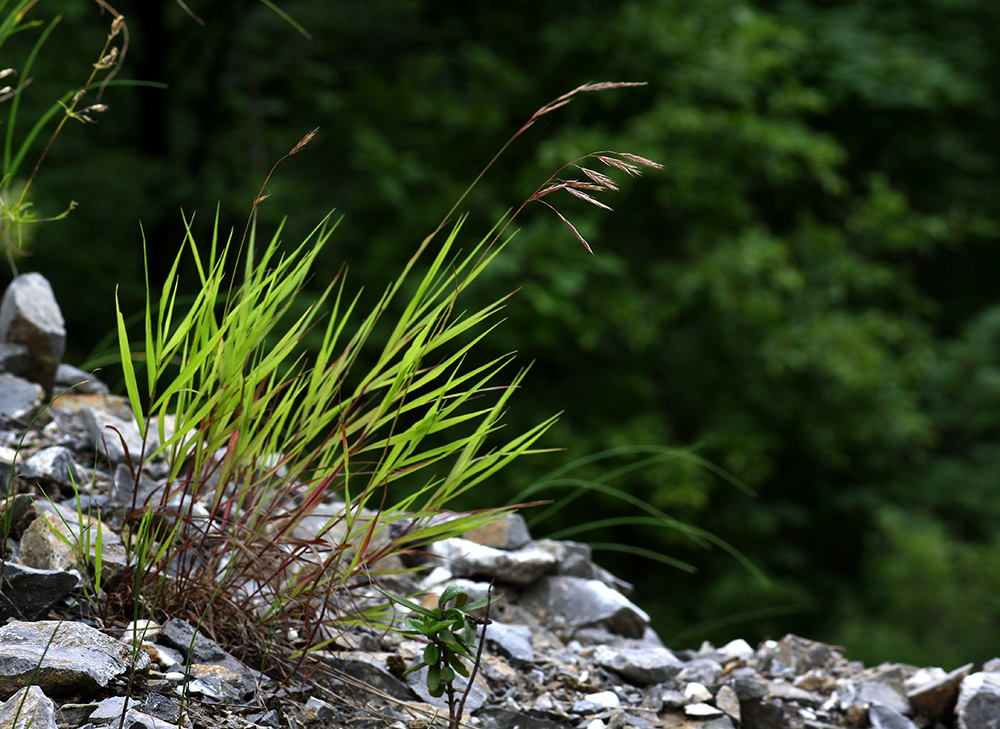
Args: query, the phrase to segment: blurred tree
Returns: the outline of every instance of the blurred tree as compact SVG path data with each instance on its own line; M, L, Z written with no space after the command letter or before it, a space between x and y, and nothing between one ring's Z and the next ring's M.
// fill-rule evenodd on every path
M481 293L485 300L519 287L491 346L537 363L511 413L516 426L565 410L549 441L566 452L528 461L473 497L502 503L550 468L607 448L640 444L688 445L759 492L754 500L690 458L672 458L615 479L619 489L724 538L750 557L773 581L765 586L722 549L705 552L677 531L647 526L606 527L578 536L661 551L698 566L696 576L602 554L598 558L638 584L638 600L652 607L663 637L691 641L797 632L854 646L895 648L918 633L901 628L882 644L860 639L864 625L914 625L924 598L879 599L881 588L917 589L927 544L947 545L954 570L993 549L996 530L977 508L990 500L993 435L988 316L975 318L994 302L1000 193L1000 152L993 138L998 112L1000 8L972 0L829 2L822 0L640 0L620 2L467 4L380 0L359 4L287 0L280 5L310 32L309 40L256 0L189 2L202 27L173 0L144 0L125 12L131 31L125 74L170 85L170 89L110 88L105 95L111 109L88 134L67 135L47 161L37 203L60 209L68 198L82 203L68 220L39 230L33 266L50 276L63 303L78 358L110 330L113 285L137 308L142 294L140 220L154 267L171 258L180 240L180 208L209 216L218 201L224 221L239 227L269 167L315 125L321 132L305 153L286 161L269 183L260 223L272 227L286 213L291 241L335 205L346 217L317 276L319 283L347 261L352 282L377 292L512 132L542 103L588 80L642 80L647 88L583 96L531 129L466 200L470 236L484 231L564 162L600 148L635 152L667 165L637 185L626 178L609 214L567 197L556 205L595 246L592 258L547 208L529 208ZM66 13L23 101L40 109L79 80L105 32L102 19L81 0L48 0L35 11ZM603 515L631 517L636 509L612 495L594 493L534 527L542 535ZM622 461L583 465L574 475L599 478ZM920 534L907 542L904 525L919 496ZM921 662L952 659L942 644L927 645Z

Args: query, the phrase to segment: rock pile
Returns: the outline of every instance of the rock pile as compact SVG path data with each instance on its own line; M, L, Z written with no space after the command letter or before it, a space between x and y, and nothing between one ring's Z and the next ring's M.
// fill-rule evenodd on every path
M404 673L423 653L424 643L375 628L353 628L323 658L326 668L304 686L280 686L243 664L191 625L178 619L102 631L69 609L85 568L66 544L69 535L90 532L92 545L102 524L82 522L81 502L95 511L132 501L124 479L115 480L115 468L141 449L127 405L91 376L59 363L66 334L49 286L32 273L14 281L0 308L0 474L10 486L0 512L6 539L0 577L0 728L166 727L387 727L409 729L445 724L447 705L426 691L426 670ZM645 612L628 598L630 586L594 563L586 544L532 538L521 516L513 514L464 535L427 545L418 569L399 587L430 605L453 583L464 587L473 601L494 594L480 665L471 686L462 678L456 683L466 694L464 723L484 729L648 729L821 729L835 727L995 729L1000 723L1000 658L973 672L972 663L949 672L891 663L869 668L846 660L838 648L790 635L752 647L742 640L685 651L669 650L657 637ZM126 557L117 534L101 531L102 570L124 568ZM68 493L75 498L61 503L55 496ZM72 394L49 398L71 387Z

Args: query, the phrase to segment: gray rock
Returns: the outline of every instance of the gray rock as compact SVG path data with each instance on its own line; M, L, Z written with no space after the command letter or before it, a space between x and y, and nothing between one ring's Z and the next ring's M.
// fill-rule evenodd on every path
M638 638L643 636L649 623L649 616L625 597L600 581L560 575L544 577L526 590L521 599L522 604L550 618L554 629L565 634L571 634L577 628L595 625L602 625L612 632L625 637Z
M22 493L0 500L0 529L5 536L12 537L22 532L27 525L33 505L33 499L27 494ZM2 483L7 484L6 477ZM0 467L0 472L4 471Z
M358 653L328 658L327 663L336 670L344 673L377 690L403 701L413 701L416 696L409 686L390 672L385 659L372 654Z
M19 690L0 706L0 729L57 729L55 705L38 686L33 685Z
M844 661L841 655L831 646L801 638L793 635L787 635L779 641L766 641L755 651L755 656L758 661L758 669L760 673L775 676L796 676L815 668L829 668Z
M87 373L71 365L63 363L58 366L55 377L55 385L57 390L61 391L70 389L74 392L80 394L107 395L110 391L107 385L98 379L92 374Z
M873 705L881 705L899 714L905 714L910 708L907 698L896 690L885 684L872 681L864 681L859 688L858 697L861 702Z
M120 715L113 720L109 725L115 729L153 729L178 729L177 724L170 723L135 710L131 709L126 712L123 723L120 724L121 719Z
M59 570L41 570L9 562L0 562L0 574L2 581L0 592L0 624L11 618L28 621L34 621L45 616L55 603L71 592L76 586L80 577L79 573Z
M531 539L530 533L524 518L520 513L512 512L476 527L463 535L464 539L486 546L504 550L515 550L527 545Z
M32 420L43 405L45 394L42 386L7 373L1 373L0 378L0 415L7 419L26 424Z
M255 687L248 670L241 665L240 670L233 670L217 665L194 664L188 667L189 680L186 687L189 692L223 703L241 703L254 694Z
M626 596L632 593L633 586L629 583L616 577L611 573L597 565L591 560L592 552L591 547L587 544L569 541L545 540L535 540L535 546L552 552L559 559L556 574L580 577L584 579L595 579L601 582Z
M718 691L715 698L715 703L717 707L723 711L738 723L741 722L741 712L739 698L735 690L730 685L723 685Z
M718 649L720 656L725 660L745 660L752 656L754 652L753 648L743 639L735 639Z
M973 664L969 663L938 678L924 682L909 690L907 696L910 704L916 712L936 722L940 722L950 717L957 701L960 683L971 673Z
M603 667L614 671L631 682L640 685L661 683L674 677L683 669L683 664L672 652L665 648L627 648L617 649L601 645L594 651L593 658L594 662Z
M87 407L80 410L80 417L96 450L106 456L113 465L126 462L128 456L134 465L142 462L140 456L147 456L153 453L159 446L155 428L150 428L147 432L147 441L144 448L143 440L138 427L132 417L97 407Z
M0 342L0 371L14 375L18 377L25 378L31 367L32 363L30 354L26 345L20 344Z
M518 585L528 585L538 580L541 576L554 570L558 561L556 556L545 550L530 546L512 551L506 551L486 546L461 538L450 538L434 544L429 551L439 556L443 564L447 566L458 576L469 575L490 577L501 582Z
M606 709L616 708L620 705L621 701L619 697L615 692L609 691L602 691L589 694L578 700L572 705L571 712L579 714L587 714L596 713Z
M36 506L44 517L36 518L25 531L21 540L21 559L23 563L36 569L57 570L74 570L78 565L78 560L85 559L89 566L96 568L98 547L100 546L102 578L108 579L121 574L128 565L128 555L121 537L106 524L75 508L40 501Z
M486 642L492 645L499 654L509 659L514 668L534 662L534 653L531 642L532 638L531 630L525 626L509 625L500 622L494 621L486 627Z
M280 729L283 725L282 715L277 711L272 709L259 714L252 714L246 717L248 720L257 725L263 727L267 727L270 729Z
M773 681L768 684L767 696L770 698L775 698L785 701L793 701L803 706L812 707L818 707L824 703L824 698L821 694L804 690L780 681Z
M330 704L316 697L310 697L307 701L300 715L300 719L305 723L322 722L328 722L334 717L336 713Z
M20 475L27 479L33 479L53 482L65 486L81 486L81 481L71 450L61 446L53 446L39 451L29 457L20 471Z
M72 522L61 519L59 514L49 513L33 520L21 537L21 561L26 565L37 570L54 570L67 571L77 568L77 552L72 545L80 542L79 527L75 520L75 514Z
M428 668L425 666L419 670L409 673L406 677L409 687L423 701L444 711L448 710L447 696L435 697L431 696L427 687L427 676ZM490 688L487 684L481 672L478 672L467 697L464 708L465 712L474 712L485 704L490 694ZM455 679L453 684L457 694L461 695L466 691L469 684L469 679L459 675Z
M158 693L150 693L143 702L140 711L145 714L165 721L177 725L181 712L181 702L173 698L168 697Z
M958 729L998 729L1000 725L1000 673L986 672L978 672L967 676L961 683L956 708Z
M132 670L145 671L151 662L143 652L135 653L127 644L80 623L53 621L32 622L12 622L0 628L0 696L7 697L28 684L34 684L42 688L45 693L52 696L89 691L107 687L112 680L125 676Z
M885 705L876 703L869 708L868 716L872 729L918 729L916 725L904 715Z
M180 652L189 663L221 666L236 672L246 671L245 666L233 656L221 648L217 643L198 632L189 623L173 617L164 624L158 637L158 642Z
M64 727L79 727L86 724L90 715L97 707L97 703L76 704L67 702L60 705L57 710L57 725Z
M39 273L27 273L16 277L8 287L0 304L0 341L12 344L21 344L27 347L32 363L25 375L29 380L42 386L47 397L51 397L57 368L65 350L66 334L64 321L49 282Z
M129 709L138 708L141 704L137 700L120 696L116 696L98 702L97 708L89 715L89 721L97 724L108 723L121 717L123 711Z
M491 707L478 711L476 716L482 729L564 729L568 725L547 718L539 712L524 712L495 707Z
M696 682L705 685L715 685L717 682L722 671L722 666L715 660L708 658L696 658L684 664L682 669L677 676L678 682Z

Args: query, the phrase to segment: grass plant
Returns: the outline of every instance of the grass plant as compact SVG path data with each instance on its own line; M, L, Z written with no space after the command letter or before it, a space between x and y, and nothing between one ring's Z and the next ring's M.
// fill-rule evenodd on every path
M474 366L467 363L477 343L497 324L507 296L473 312L461 309L462 296L510 240L506 230L523 206L561 190L602 208L592 193L617 189L609 177L581 164L589 158L632 175L657 164L635 155L602 152L574 162L585 179L563 179L564 166L466 253L457 247L464 220L451 210L442 224L422 241L400 275L362 315L359 294L349 295L340 273L317 299L304 305L297 298L335 226L327 216L303 242L286 251L280 244L280 227L261 245L252 213L267 196L259 193L242 237L211 225L208 244L199 244L194 220L187 217L185 242L157 296L147 287L143 337L135 347L119 308L118 335L126 387L144 446L131 468L133 498L123 519L133 572L104 605L110 617L114 607L129 609L135 617L186 615L219 641L266 668L295 669L313 652L331 645L347 623L387 620L391 605L371 589L377 578L404 569L394 557L418 545L463 532L512 508L502 507L440 517L455 497L478 486L514 459L529 454L554 417L511 437L501 438L501 418L526 371L510 373L513 354ZM161 456L167 463L165 485L144 501L140 496L144 465ZM179 269L185 255L194 263L198 279L193 303L181 306ZM577 94L632 84L587 84L541 108L505 147L542 115L570 102ZM301 350L304 336L322 330L321 344L310 357ZM375 349L374 365L358 371L358 355ZM302 528L317 514L324 515L319 530ZM288 154L300 153L316 131L308 133Z

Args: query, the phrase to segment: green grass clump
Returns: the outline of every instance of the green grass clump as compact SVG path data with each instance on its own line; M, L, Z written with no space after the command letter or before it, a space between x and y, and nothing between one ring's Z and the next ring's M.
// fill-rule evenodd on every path
M502 417L526 371L512 369L513 353L474 365L476 346L497 324L507 296L471 312L462 309L463 296L509 241L504 232L523 207L561 190L604 208L592 195L616 188L610 177L582 165L587 158L631 175L656 164L636 155L600 152L564 166L467 252L457 246L465 219L447 219L425 239L371 309L361 312L360 293L349 294L341 271L317 298L302 302L300 294L335 227L327 215L304 240L289 248L281 245L281 226L262 244L255 224L257 207L266 197L261 188L242 234L221 231L217 217L205 243L190 217L183 243L161 287L154 291L148 279L141 334L134 338L117 306L117 338L125 385L143 446L127 463L133 487L116 482L116 489L132 494L121 515L128 566L125 575L105 580L97 568L90 594L106 622L184 616L243 658L275 675L288 676L354 624L393 626L393 606L408 603L384 597L381 578L407 571L399 556L424 543L460 534L516 507L502 506L440 517L456 497L482 484L514 459L537 451L535 445L555 417L513 436L501 434ZM631 84L592 84L578 88L539 110L510 142L542 115L569 102L575 94ZM165 461L167 476L151 493L145 475L154 459ZM101 565L101 545L79 540L82 562ZM195 272L195 292L186 298L180 284L185 264ZM298 154L316 134L314 129L285 156ZM583 179L557 177L575 164ZM308 336L320 342L309 352L303 344Z

